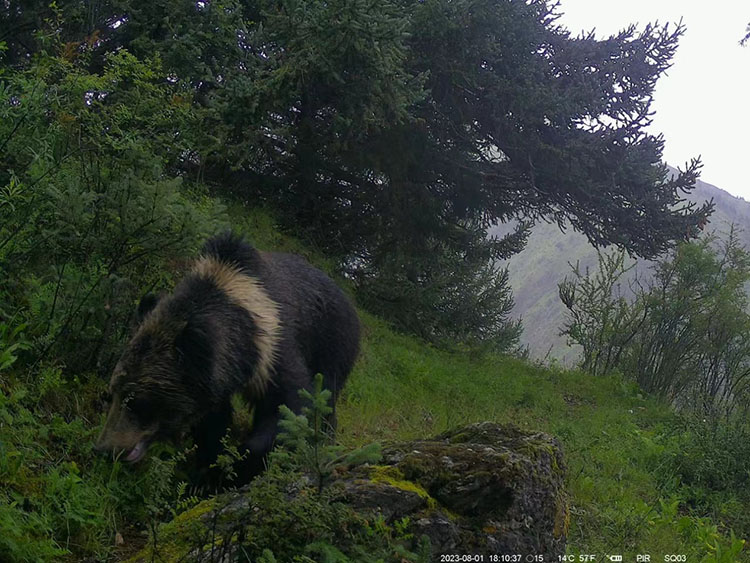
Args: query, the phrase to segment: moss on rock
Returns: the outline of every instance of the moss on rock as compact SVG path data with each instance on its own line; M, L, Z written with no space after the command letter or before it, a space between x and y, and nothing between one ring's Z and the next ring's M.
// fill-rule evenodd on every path
M196 548L195 538L201 536L205 530L204 518L215 509L217 502L216 497L204 501L191 508L179 514L171 521L161 525L156 531L156 541L152 538L142 550L126 562L135 563L158 560L165 561L177 561L185 558Z
M425 489L412 481L406 480L403 473L397 467L385 465L370 466L370 480L376 483L385 483L392 487L399 489L399 490L412 492L416 494L427 501L427 506L434 509L437 505L437 501L429 495Z

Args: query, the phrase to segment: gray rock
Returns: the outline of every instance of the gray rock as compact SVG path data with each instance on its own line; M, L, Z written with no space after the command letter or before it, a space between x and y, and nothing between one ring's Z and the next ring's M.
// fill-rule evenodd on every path
M390 444L384 448L382 464L338 468L325 494L332 506L346 505L359 522L383 522L388 526L402 526L405 549L414 549L421 536L428 536L433 558L439 554L484 555L504 554L543 555L545 562L565 553L568 519L567 497L564 491L564 463L559 443L548 434L523 432L512 426L483 422L447 432L432 439ZM257 547L259 527L265 522L277 521L280 516L254 499L253 485L242 490L223 494L202 503L165 526L161 536L160 558L170 560L201 561L233 561L238 555L243 538L253 537ZM308 479L296 477L282 493L291 506L313 490ZM336 542L351 535L351 529L326 540L342 549ZM148 547L132 561L150 561L152 554ZM302 537L298 542L304 546L310 541ZM269 542L268 548L274 552L277 546ZM195 537L201 538L196 549Z

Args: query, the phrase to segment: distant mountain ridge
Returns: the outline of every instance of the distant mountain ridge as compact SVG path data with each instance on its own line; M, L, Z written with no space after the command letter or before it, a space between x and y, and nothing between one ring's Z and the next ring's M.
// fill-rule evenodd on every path
M523 344L528 346L532 359L554 358L566 365L572 365L577 360L579 352L576 348L569 346L559 332L564 323L566 309L559 300L557 284L571 274L570 264L579 263L582 270L587 267L594 268L597 264L597 253L585 236L570 229L563 233L556 224L539 223L535 226L524 250L507 261L515 302L513 315L523 319L524 331L521 339ZM726 233L732 223L741 229L740 237L746 247L750 248L750 202L703 181L698 181L693 191L687 196L690 201L700 202L713 199L715 208L705 232ZM650 267L651 261L637 260L635 271L644 271ZM509 231L510 226L504 225L492 230L491 234L503 234Z

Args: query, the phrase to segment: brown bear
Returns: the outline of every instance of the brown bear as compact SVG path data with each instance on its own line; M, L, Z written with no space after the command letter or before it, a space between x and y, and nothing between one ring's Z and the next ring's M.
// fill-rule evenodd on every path
M238 479L244 482L261 471L278 432L279 408L282 403L298 414L303 406L299 390L312 390L315 373L323 373L325 388L331 390L333 406L355 362L359 344L359 320L351 302L329 277L297 255L258 251L237 235L226 233L208 240L189 274L175 288L173 294L160 297L146 296L138 306L138 326L115 368L109 384L110 409L96 448L135 463L142 458L153 440L177 441L190 431L197 446L198 466L207 469L221 451L221 440L232 420L231 395L241 391L253 409L253 427L242 443L248 454Z

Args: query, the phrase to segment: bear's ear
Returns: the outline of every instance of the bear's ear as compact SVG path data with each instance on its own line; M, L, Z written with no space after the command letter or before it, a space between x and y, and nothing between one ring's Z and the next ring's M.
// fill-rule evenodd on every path
M156 306L163 296L163 291L158 294L150 293L145 294L141 299L138 305L136 313L136 324L140 325L146 317Z

